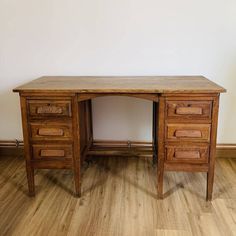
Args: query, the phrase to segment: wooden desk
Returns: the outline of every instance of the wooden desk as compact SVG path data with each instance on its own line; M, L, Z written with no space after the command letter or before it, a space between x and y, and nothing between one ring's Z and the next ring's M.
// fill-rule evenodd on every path
M22 119L25 151L26 169L30 196L35 196L34 169L41 168L57 168L61 169L68 168L74 170L75 192L77 196L81 196L81 165L93 143L91 99L100 96L115 95L136 97L153 101L154 120L153 125L154 134L153 139L153 155L158 158L157 173L157 186L159 199L163 197L163 179L164 171L172 171L207 172L207 200L211 200L213 187L218 113L219 101L219 95L226 90L202 76L179 76L175 77L161 76L129 77L83 77L51 76L37 79L13 90L20 93Z

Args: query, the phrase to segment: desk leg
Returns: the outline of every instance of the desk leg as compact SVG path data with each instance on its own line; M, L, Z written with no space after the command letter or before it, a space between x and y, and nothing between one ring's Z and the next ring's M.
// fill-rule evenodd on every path
M35 195L35 189L34 174L34 169L28 161L26 161L26 171L27 175L28 187L29 196L32 197L36 196Z
M154 166L157 162L157 120L158 116L157 111L157 103L155 102L153 102L153 128L152 126L153 130L153 164Z
M33 167L31 162L32 158L32 154L31 152L29 140L28 125L27 107L26 98L22 96L20 98L21 107L22 125L23 129L24 145L24 152L26 163L26 172L27 176L28 188L29 196L35 196L35 191L34 172L34 167Z
M80 158L81 160L80 141L80 124L79 126L80 118L80 110L79 108L80 104L78 101L78 95L76 95L72 100L72 110L73 130L73 167L74 175L75 191L75 195L78 197L82 196L81 195L81 163Z
M216 146L217 131L218 119L219 101L219 96L217 96L213 101L212 121L211 134L211 143L210 150L209 167L207 175L207 194L206 199L207 201L211 201L212 200L212 196L214 179L215 162Z
M157 175L157 188L158 198L161 199L163 198L163 187L164 169L164 150L165 152L164 145L164 135L165 119L164 121L165 113L165 101L164 97L160 97L159 100L159 106L157 110L156 108L156 112L158 119L158 126L157 130L158 138L157 142L158 144L158 156Z

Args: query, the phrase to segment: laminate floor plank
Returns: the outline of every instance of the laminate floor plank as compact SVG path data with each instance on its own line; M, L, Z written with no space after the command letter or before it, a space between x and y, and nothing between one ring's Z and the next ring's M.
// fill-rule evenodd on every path
M213 201L205 202L206 180L206 173L198 173L169 172L164 174L164 200L156 200L156 167L149 158L135 158L113 157L97 158L83 168L82 197L78 199L74 197L73 173L69 170L37 170L35 174L36 190L36 197L32 198L28 197L24 160L18 157L0 157L0 235L31 236L55 236L72 236L76 235L83 236L128 236L197 235L215 236L220 235L236 235L236 159L217 159Z

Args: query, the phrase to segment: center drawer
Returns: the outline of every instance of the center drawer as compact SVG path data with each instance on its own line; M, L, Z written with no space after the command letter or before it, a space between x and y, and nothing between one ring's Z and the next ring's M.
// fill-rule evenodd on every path
M192 141L205 142L209 142L210 140L210 136L211 124L174 124L170 123L172 124L167 124L166 129L166 137L168 141Z
M49 122L31 122L30 125L30 130L31 138L33 141L46 140L71 140L72 138L72 126L71 122L53 122L47 121Z

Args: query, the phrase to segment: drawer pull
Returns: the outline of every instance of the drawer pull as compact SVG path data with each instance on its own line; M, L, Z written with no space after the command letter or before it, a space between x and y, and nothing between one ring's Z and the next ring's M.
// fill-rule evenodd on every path
M40 128L38 131L38 135L43 136L63 136L64 134L64 133L63 129L55 128Z
M175 137L180 138L188 137L191 138L201 138L202 136L202 134L200 130L176 130L175 135Z
M63 111L61 107L55 106L40 106L42 107L38 107L37 110L37 114L62 114Z
M40 152L40 156L43 157L64 157L65 155L65 150L52 150L42 149Z
M200 157L200 152L198 151L176 151L174 156L176 157L174 158L181 159L191 159L189 158L194 159L199 159Z
M202 115L203 113L202 108L200 107L180 107L176 108L176 114L181 115Z

